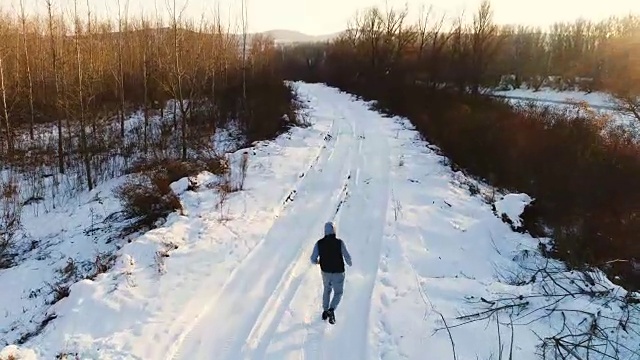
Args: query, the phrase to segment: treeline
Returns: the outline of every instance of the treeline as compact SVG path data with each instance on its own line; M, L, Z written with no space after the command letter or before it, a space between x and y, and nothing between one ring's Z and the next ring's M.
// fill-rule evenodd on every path
M495 72L499 74L514 74L514 84L517 88L525 81L530 88L539 89L546 76L560 77L558 81L548 84L562 90L576 87L583 90L621 90L622 80L628 80L625 76L640 69L637 47L637 40L640 35L640 16L630 15L622 18L614 17L598 22L579 20L572 23L556 23L547 30L523 26L517 27L504 27L499 31L504 38L504 44L496 55Z
M377 8L370 9L356 16L349 28L338 41L333 42L329 53L325 52L327 44L310 44L287 50L288 59L297 58L292 65L304 67L293 72L300 75L305 66L309 70L322 62L339 46L348 47L359 46L361 75L382 70L405 76L410 80L422 81L431 84L456 84L459 88L504 85L518 87L525 85L536 90L545 85L561 90L575 88L587 91L599 90L626 93L631 85L628 76L632 74L637 81L640 73L640 57L636 42L640 34L640 16L614 17L598 22L579 20L572 23L557 23L547 29L527 26L498 26L491 21L491 6L487 1L470 19L460 16L451 23L430 9L421 11L417 24L407 23L408 10L385 12ZM398 73L410 69L410 74Z
M525 106L514 107L503 101L481 95L482 87L496 85L504 74L517 73L522 82L538 76L592 77L602 84L621 83L632 94L633 87L629 79L637 78L635 58L640 50L628 41L639 28L637 18L631 17L602 23L611 25L612 31L599 35L581 22L571 25L553 27L558 31L545 35L521 28L513 34L493 23L490 3L485 0L469 22L455 20L452 30L445 30L444 20L424 17L418 24L408 24L406 11L370 9L357 17L347 33L329 44L300 46L283 50L282 56L292 79L324 82L375 101L381 110L408 117L422 134L452 161L453 165L500 188L528 193L536 200L525 212L525 230L536 236L551 237L556 241L549 254L564 260L573 268L582 269L597 266L629 288L640 288L636 259L640 259L640 245L634 240L640 225L638 214L640 200L640 148L626 128L614 126L607 118L588 111L560 111L545 107Z
M217 18L196 23L180 17L181 9L166 8L170 20L164 21L158 16L129 17L123 10L114 15L115 19L99 20L88 3L84 13L78 12L78 4L45 0L45 16L35 17L25 15L25 10L0 15L0 162L4 168L39 171L40 178L63 173L78 181L71 187L90 190L98 182L121 174L136 160L178 159L185 160L194 154L212 150L211 140L216 130L231 123L237 127L246 142L272 137L295 121L295 94L283 82L283 77L273 60L275 50L269 38L253 37L245 42L243 36L235 34ZM70 6L69 11L58 10L60 5Z

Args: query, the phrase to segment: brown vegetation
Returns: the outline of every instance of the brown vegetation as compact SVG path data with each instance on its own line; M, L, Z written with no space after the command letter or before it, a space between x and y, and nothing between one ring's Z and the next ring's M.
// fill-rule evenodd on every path
M42 18L0 16L0 126L0 163L23 170L39 169L39 175L61 173L78 180L77 190L94 188L95 184L125 171L132 160L169 158L186 160L193 157L193 153L211 148L211 138L217 129L232 122L240 127L249 142L272 137L297 121L290 116L295 111L294 92L282 82L282 77L271 58L275 52L269 39L257 38L245 46L239 36L230 33L218 19L197 25L180 17L181 9L168 8L171 18L167 24L147 16L131 18L119 11L116 23L98 20L90 11L86 14L78 13L78 3L71 3L71 16L56 10L59 4L47 0L47 17Z
M294 90L286 84L278 62L273 58L277 54L272 39L234 34L220 19L219 14L198 23L182 17L183 10L168 2L162 11L169 15L168 21L146 15L129 17L126 2L117 2L115 21L98 19L91 7L97 4L73 2L47 0L41 3L44 14L38 17L27 16L23 5L17 13L0 13L0 185L8 174L14 174L10 182L21 183L20 191L0 200L0 267L9 265L6 255L10 252L22 205L33 205L35 214L55 208L81 191L90 190L103 182L125 174L137 174L116 191L125 206L125 212L139 225L153 225L156 220L179 208L179 202L168 186L172 182L203 170L218 174L227 171L214 142L216 131L226 127L234 128L238 147L273 137L298 123L297 112L300 106ZM243 17L243 31L247 24Z
M14 242L16 236L21 226L21 216L22 206L19 195L19 186L15 178L9 175L6 179L0 178L0 269L8 267L12 265L11 246Z
M632 66L625 66L638 50L621 40L640 29L639 18L612 19L595 25L582 21L554 26L549 34L529 28L507 29L493 25L489 4L485 2L475 14L470 24L457 20L451 31L445 31L441 19L425 16L416 26L405 23L407 12L391 10L387 13L372 9L358 16L349 32L332 43L287 49L283 56L290 78L325 82L377 102L379 109L408 117L428 140L438 146L454 165L499 187L527 193L537 200L524 214L527 230L535 236L551 236L556 242L552 253L575 268L598 266L633 289L640 287L640 275L634 271L636 259L640 259L640 247L635 239L640 229L640 190L640 147L626 130L609 126L608 120L585 111L580 115L531 106L513 107L502 101L478 95L480 88L498 84L502 74L516 74L516 80L528 82L551 75L561 75L571 84L575 77L592 77L594 88L614 90L613 83L624 89L624 83L618 80L638 75ZM624 51L628 56L616 54Z

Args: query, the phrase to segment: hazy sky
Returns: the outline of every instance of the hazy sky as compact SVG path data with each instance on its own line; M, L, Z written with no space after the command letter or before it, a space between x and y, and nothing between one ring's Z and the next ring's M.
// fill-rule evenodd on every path
M300 31L311 35L331 33L342 30L357 11L374 5L400 7L407 5L412 15L417 16L419 7L432 5L440 13L453 17L465 10L469 14L476 8L481 0L433 0L427 1L407 0L332 0L247 0L249 31L262 31L272 29L287 29ZM598 20L614 15L625 15L631 12L640 14L640 0L492 0L496 23L502 23L536 25L546 26L556 21L570 21L580 17ZM193 17L210 16L215 8L219 7L225 21L236 24L240 13L241 0L176 0L177 7L182 7L188 1L185 16ZM167 1L173 4L173 0L129 0L129 14L134 14L143 10L151 14L155 12L155 2L161 14L167 15ZM82 9L87 2L95 9L93 13L110 14L113 18L117 13L117 0L77 0ZM33 11L43 5L45 0L24 0L28 10ZM19 0L0 0L0 4L8 11L15 7ZM69 7L73 7L73 0L53 0L53 2ZM123 8L127 0L120 0Z
M374 5L385 6L385 1L361 0L250 0L249 14L254 26L260 30L272 28L289 28L312 34L319 34L341 30L357 10ZM522 23L545 26L557 21L573 20L579 17L594 19L601 19L615 14L640 13L640 0L492 0L496 23ZM432 5L437 10L453 17L464 10L470 14L479 4L481 0L432 0L428 1L406 0L388 0L386 3L394 7L401 7L407 4L412 14L416 17L420 7Z

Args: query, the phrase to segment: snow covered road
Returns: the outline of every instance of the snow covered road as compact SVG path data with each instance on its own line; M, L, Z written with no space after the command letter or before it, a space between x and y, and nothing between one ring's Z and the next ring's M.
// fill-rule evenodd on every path
M259 144L250 151L248 175L244 191L233 194L220 210L216 192L203 187L197 192L182 192L186 184L176 184L186 213L170 217L166 224L121 249L119 266L94 280L85 280L71 287L71 295L50 309L59 316L39 335L26 344L45 360L61 353L76 354L83 359L453 359L451 340L441 319L453 322L455 317L478 310L478 299L532 294L537 290L533 284L512 285L512 278L522 274L521 262L536 263L538 241L512 231L478 194L491 194L493 190L450 169L439 154L424 142L406 119L384 117L368 108L368 104L322 84L296 84L300 94L308 103L312 127L293 130L274 141ZM321 280L319 268L309 263L313 243L321 237L324 223L333 219L353 258L353 267L347 269L344 297L336 312L337 323L333 326L321 321ZM484 321L451 328L458 359L498 358L497 322L490 331ZM549 320L514 328L514 359L537 360L538 337L552 332L559 323ZM498 209L519 208L528 197L514 193L496 204ZM159 266L155 251L162 247L174 249ZM502 341L508 344L511 328L501 319ZM205 173L198 179L203 185L216 179ZM576 308L589 308L577 300Z
M348 271L343 301L337 310L338 326L325 333L327 325L319 320L321 285L318 269L306 272L302 280L303 286L289 296L286 304L280 304L286 313L277 312L270 328L278 337L262 335L255 352L250 352L247 358L255 359L270 358L276 359L291 358L320 359L332 358L339 353L341 358L358 359L369 358L369 305L377 273L389 194L390 156L386 134L381 131L380 123L371 121L366 115L367 110L358 104L347 103L340 111L339 120L351 124L349 145L351 149L349 157L345 159L347 175L337 202L323 202L320 218L316 219L309 231L309 236L304 243L302 262L308 263L310 247L318 235L324 221L335 220L339 236L347 241L350 252L358 259ZM337 99L323 104L331 104L341 99ZM321 176L336 176L329 173Z
M317 316L317 301L309 301L301 307L291 306L297 295L308 290L310 270L309 253L313 240L319 238L318 233L325 221L342 212L341 206L347 199L352 191L362 187L357 182L361 166L367 164L362 161L362 140L356 134L356 118L342 109L329 108L327 115L334 120L325 146L321 148L317 159L293 190L296 195L293 201L284 203L278 217L260 242L233 271L221 289L211 293L212 288L197 296L212 297L212 303L198 315L193 326L187 327L168 352L168 358L183 359L202 359L215 353L215 359L236 359L240 353L251 358L262 358L281 318L288 312L299 310L309 319ZM359 200L366 200L369 193L386 193L385 183L378 186L371 184L368 189L358 192ZM350 224L357 228L361 221L374 220L380 224L374 228L381 228L382 221L374 215L386 209L386 204L375 201L381 210ZM388 170L383 159L382 166L377 166L379 161L373 162L367 172ZM374 241L380 243L382 232L373 233ZM384 150L369 155L388 157ZM213 324L221 324L216 332L211 330ZM381 196L371 196L375 200Z
M343 101L345 96L330 89L323 89L327 93L315 95L324 101L314 104L317 114L333 119L331 128L317 157L296 187L294 201L284 203L279 215L261 241L235 269L219 291L198 295L213 298L212 303L196 316L195 323L184 330L168 351L168 359L203 359L215 353L215 359L261 358L322 358L325 341L333 355L337 351L348 358L361 359L367 357L369 304L376 276L388 202L390 154L386 135L381 129L379 122L371 122L367 115L368 110L361 105ZM348 241L350 250L359 260L349 272L346 287L348 294L337 312L341 326L336 329L329 339L324 339L319 318L319 296L321 292L318 269L312 267L309 261L310 248L320 236L323 223L329 220L335 221L341 237ZM283 339L289 342L298 336L298 347L283 347ZM212 331L212 324L225 324L216 331ZM344 106L333 106L337 103L344 103Z

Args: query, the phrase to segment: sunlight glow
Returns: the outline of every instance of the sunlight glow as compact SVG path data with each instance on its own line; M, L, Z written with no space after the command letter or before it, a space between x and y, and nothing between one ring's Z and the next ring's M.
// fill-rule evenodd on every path
M464 12L470 15L482 0L433 0L429 1L405 0L247 0L250 32L278 29L296 30L311 35L329 34L343 30L357 11L373 6L401 8L406 5L410 11L410 19L415 20L421 7L433 6L434 12L452 18ZM493 10L497 24L521 24L546 27L555 22L570 21L581 18L597 21L612 16L623 16L631 13L640 14L640 0L614 0L606 1L584 0L492 0ZM184 15L197 21L203 16L210 19L218 7L223 21L239 28L241 0L176 0L177 7L187 6ZM166 17L168 13L168 3L172 4L174 0L128 0L129 14L134 17L144 11L149 16L155 16L157 7L158 14ZM94 13L100 16L108 16L113 19L117 16L117 2L113 0L78 0L79 7L86 9L86 4L90 3ZM28 12L41 12L44 5L44 0L23 0ZM18 9L19 0L0 0L0 7L10 13ZM52 0L68 9L73 7L73 0ZM123 8L128 1L121 0Z

